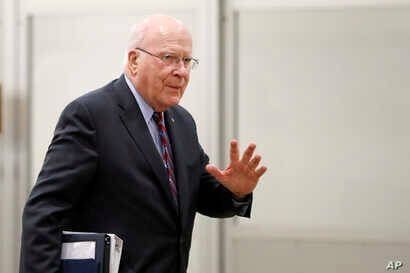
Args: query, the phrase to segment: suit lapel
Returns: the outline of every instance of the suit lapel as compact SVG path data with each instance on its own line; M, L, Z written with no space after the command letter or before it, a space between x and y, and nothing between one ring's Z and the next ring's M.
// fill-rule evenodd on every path
M153 171L158 179L159 183L165 194L167 199L176 213L177 209L171 193L167 174L161 158L153 141L150 133L141 111L135 99L124 78L124 74L115 84L114 96L116 97L118 104L121 109L119 115L121 120L137 146L142 152L147 161L151 166Z
M179 210L180 217L181 221L187 218L187 214L189 191L188 179L185 166L186 161L184 155L184 151L186 151L186 142L184 146L184 128L182 128L182 122L178 121L171 108L165 112L165 123L166 121L168 135L170 139L174 157L174 161L175 173L178 188ZM182 221L182 227L186 226Z

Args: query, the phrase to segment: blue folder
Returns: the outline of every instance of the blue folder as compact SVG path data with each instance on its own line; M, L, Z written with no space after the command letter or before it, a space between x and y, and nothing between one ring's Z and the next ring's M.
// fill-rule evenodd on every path
M110 257L110 238L108 234L102 233L96 233L64 232L62 236L62 243L81 242L95 242L95 259L61 259L61 265L62 273L109 273Z
M63 273L93 273L98 272L98 265L95 259L63 259L61 264Z

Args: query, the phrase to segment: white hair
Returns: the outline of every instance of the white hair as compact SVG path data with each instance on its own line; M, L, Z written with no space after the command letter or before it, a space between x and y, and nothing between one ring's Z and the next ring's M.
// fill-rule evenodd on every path
M146 31L148 27L148 20L147 18L145 19L139 23L135 24L131 27L129 36L126 48L124 54L124 59L123 61L124 69L128 61L128 53L140 45L144 39Z
M171 17L167 15L158 14L154 14L144 18L142 21L132 26L130 32L129 37L125 51L123 64L125 69L126 66L128 61L128 53L141 45L145 37L151 21L154 20L164 20L164 19L168 20L172 20L178 24L182 28L184 28L183 23L179 20L175 18ZM163 26L160 26L160 32L163 32Z

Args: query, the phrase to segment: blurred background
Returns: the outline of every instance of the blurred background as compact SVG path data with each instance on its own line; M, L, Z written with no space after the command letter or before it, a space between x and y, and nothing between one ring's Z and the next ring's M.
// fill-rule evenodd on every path
M215 164L222 166L226 164L229 139L237 137L243 146L252 141L269 169L256 191L251 220L238 219L218 220L198 216L196 223L189 267L189 273L348 272L386 272L390 261L403 263L401 272L410 272L410 217L406 216L410 208L410 0L207 0L142 1L122 0L55 1L47 0L0 0L0 220L0 273L18 272L21 217L21 210L40 169L58 117L65 105L75 98L108 82L121 75L124 49L130 27L144 16L154 13L166 13L181 19L193 33L194 55L200 59L200 67L192 72L192 79L182 103L195 116L201 142Z

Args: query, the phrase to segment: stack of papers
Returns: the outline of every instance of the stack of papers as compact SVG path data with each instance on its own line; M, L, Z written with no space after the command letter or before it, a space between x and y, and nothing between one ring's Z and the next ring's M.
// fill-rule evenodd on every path
M87 232L81 232L63 231L63 242L61 252L61 256L63 273L79 272L90 273L118 273L122 250L123 242L119 237L114 234L95 233Z

